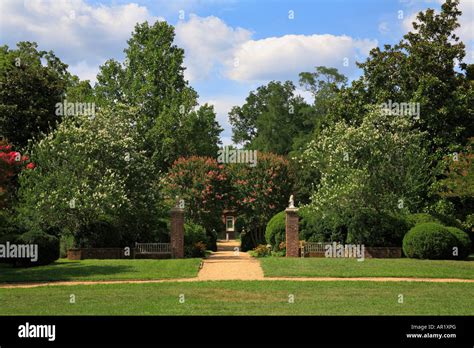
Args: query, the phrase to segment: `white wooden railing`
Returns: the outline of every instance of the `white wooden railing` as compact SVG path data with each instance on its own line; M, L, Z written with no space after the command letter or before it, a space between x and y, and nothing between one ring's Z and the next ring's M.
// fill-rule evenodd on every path
M325 246L330 243L307 242L305 242L301 249L301 257L305 257L306 254L315 253L319 253L324 254L325 252Z
M171 254L171 244L169 243L135 243L136 253L141 254Z

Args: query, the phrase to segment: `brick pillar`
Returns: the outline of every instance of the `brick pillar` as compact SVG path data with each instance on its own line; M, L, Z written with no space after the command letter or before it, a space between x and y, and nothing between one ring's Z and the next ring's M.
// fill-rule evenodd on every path
M298 208L288 208L285 210L286 214L286 257L299 257L299 223Z
M182 208L175 207L170 210L171 216L171 232L170 237L172 253L172 258L184 258L184 209Z

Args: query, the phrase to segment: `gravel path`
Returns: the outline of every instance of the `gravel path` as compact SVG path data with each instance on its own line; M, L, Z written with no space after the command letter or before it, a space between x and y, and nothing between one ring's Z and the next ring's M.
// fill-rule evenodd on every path
M244 279L238 278L233 278L231 279L269 281L281 281L304 282L311 281L315 282L354 281L385 282L418 282L441 283L470 283L474 284L474 279L444 278L431 278L387 277L360 277L354 278L332 277L267 277L260 279L254 279L248 278ZM8 283L0 284L0 288L8 289L9 288L31 288L47 286L64 286L87 285L120 284L134 284L157 283L184 282L193 282L219 280L230 280L226 278L214 279L202 279L198 277L193 278L179 278L152 280L121 280L99 281L65 281L43 282L19 283Z
M263 271L258 260L250 256L248 253L239 251L240 243L234 240L229 241L218 241L218 251L211 254L211 256L203 261L202 267L198 274L198 280L263 280L264 276Z

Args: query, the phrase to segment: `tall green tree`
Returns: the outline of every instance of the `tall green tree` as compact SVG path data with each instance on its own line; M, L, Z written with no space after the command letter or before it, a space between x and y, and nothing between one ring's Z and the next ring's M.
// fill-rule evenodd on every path
M417 21L413 23L413 31L407 33L396 46L385 45L383 50L378 47L372 50L367 61L359 65L363 70L363 76L357 85L363 84L366 95L359 93L363 100L373 104L385 103L389 100L396 102L409 102L420 103L420 116L414 126L422 131L426 131L431 141L431 153L438 151L443 155L451 144L464 144L473 133L474 127L474 92L467 73L468 66L463 62L465 55L465 46L454 33L459 26L458 19L462 12L458 9L459 0L447 0L441 7L441 11L438 15L432 8L418 14Z
M137 116L135 109L122 105L118 105L114 109L102 108L93 120L84 115L68 117L51 133L32 146L31 157L36 165L35 170L23 171L20 177L19 202L19 219L26 229L46 230L54 228L73 235L78 240L80 231L85 227L100 221L109 221L120 227L119 242L149 241L158 225L158 194L155 169L142 149L142 138L133 124Z
M23 147L33 138L42 133L46 133L57 125L60 117L55 114L55 105L62 100L69 82L70 75L67 71L67 66L51 51L38 51L38 45L33 42L19 42L16 49L9 49L7 45L0 47L0 136L6 138L16 146Z
M91 85L89 80L82 81L76 76L71 76L68 87L67 86L66 92L64 97L67 102L92 103L97 104L96 101L95 93L94 89Z
M413 121L409 116L395 117L381 113L379 109L373 107L363 120L360 125L352 125L342 120L323 130L319 139L311 142L303 155L306 159L305 164L320 169L321 178L307 208L322 222L334 226L327 228L330 233L335 226L344 226L351 236L351 240L373 245L387 245L400 243L405 231L394 228L395 219L391 219L400 213L419 212L425 205L425 201L432 178L427 152L424 145L424 134L419 131L411 129Z
M300 85L312 94L314 98L314 104L315 112L318 116L318 118L324 120L330 116L334 107L335 100L338 94L347 83L347 79L344 75L340 74L336 68L330 68L323 66L316 67L314 72L304 72L300 73L300 79L299 81Z
M217 150L217 138L215 134L221 131L216 121L209 121L209 117L215 114L206 106L194 113L198 96L185 79L183 73L184 50L174 44L174 28L165 22L158 21L151 25L147 22L137 24L131 38L128 41L128 47L124 50L126 58L123 65L114 60L110 60L100 69L96 91L99 104L113 105L120 102L136 107L139 111L138 128L145 138L145 149L159 170L165 170L179 157L189 155L210 155L210 149ZM200 130L200 134L209 134L213 136L201 138L193 137L191 132L196 131L196 116L202 117L199 124L208 128Z
M206 104L202 105L196 110L189 114L186 124L187 142L188 147L185 152L191 155L197 155L207 157L216 157L221 141L219 135L223 131L216 119L216 114L214 110L214 106Z
M229 119L232 126L233 134L232 138L235 143L245 144L246 147L266 152L270 152L278 154L287 154L292 150L294 139L308 131L307 122L309 107L302 97L295 94L296 87L290 80L283 83L277 81L273 81L265 86L258 87L256 91L251 92L242 106L234 106L229 113Z

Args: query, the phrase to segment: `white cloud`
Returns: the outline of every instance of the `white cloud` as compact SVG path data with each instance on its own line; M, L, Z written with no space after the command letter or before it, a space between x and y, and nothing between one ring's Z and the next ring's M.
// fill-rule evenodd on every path
M185 72L187 79L192 80L204 79L209 76L214 67L220 63L232 59L235 48L241 44L249 40L251 36L251 32L242 28L233 28L227 25L219 18L212 16L204 18L191 14L189 21L180 21L176 26L176 41L179 46L185 48L185 64L187 68Z
M224 62L227 66L227 76L233 80L244 81L263 81L273 79L295 79L301 71L313 70L315 66L323 65L337 68L347 75L351 74L355 68L355 62L368 54L371 48L377 45L377 40L361 39L354 39L346 35L338 36L328 34L320 35L287 35L280 37L274 37L258 40L249 40L236 49L233 60Z
M176 38L177 44L185 49L186 57L186 78L192 81L205 79L214 73L218 76L242 82L250 82L272 80L295 79L301 71L312 70L318 65L334 66L349 75L355 70L355 61L359 60L367 54L369 50L377 45L377 40L359 39L354 39L348 36L320 35L288 35L257 40L252 40L252 32L242 28L229 26L219 18L212 16L204 18L192 14L188 21L179 22L176 27ZM347 57L348 67L343 65Z
M0 4L0 40L14 47L17 41L36 41L41 49L52 50L64 61L73 66L78 66L80 70L84 68L85 64L89 66L102 64L107 58L116 57L121 54L136 23L145 21L154 22L160 18L152 16L147 8L133 3L122 5L89 5L83 0L30 0L26 1L2 0Z

